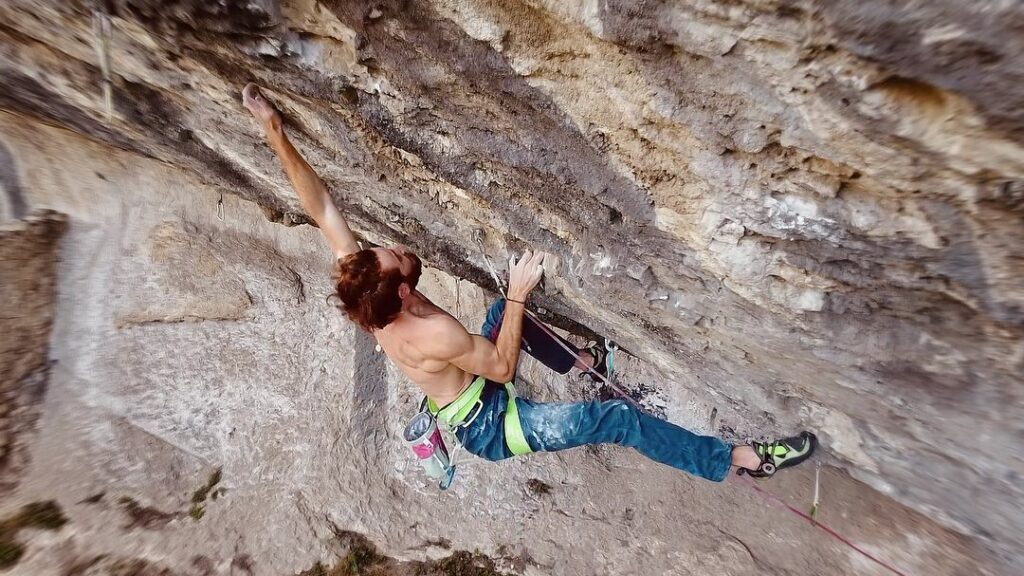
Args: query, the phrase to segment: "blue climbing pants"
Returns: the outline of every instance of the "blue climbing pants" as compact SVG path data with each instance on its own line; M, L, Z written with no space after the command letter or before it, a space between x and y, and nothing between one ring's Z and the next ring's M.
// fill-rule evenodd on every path
M575 403L536 403L523 398L516 398L523 432L532 450L552 452L590 444L617 444L635 449L648 458L694 475L714 481L723 481L730 469L732 446L717 438L697 435L671 423L649 415L623 400L595 401ZM503 387L489 382L481 398L484 407L471 423L457 432L460 441L469 452L486 459L496 461L513 456L505 443L504 414L508 396Z

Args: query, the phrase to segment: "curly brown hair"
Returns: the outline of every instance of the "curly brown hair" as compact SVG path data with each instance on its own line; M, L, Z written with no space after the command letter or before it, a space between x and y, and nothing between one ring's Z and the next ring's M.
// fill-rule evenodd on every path
M335 284L335 304L355 323L368 332L385 327L393 321L401 311L402 301L399 295L399 286L403 283L408 283L411 289L415 289L421 274L421 262L415 255L409 254L414 262L414 270L406 276L398 269L383 270L376 252L366 249L348 255L336 261L332 277Z

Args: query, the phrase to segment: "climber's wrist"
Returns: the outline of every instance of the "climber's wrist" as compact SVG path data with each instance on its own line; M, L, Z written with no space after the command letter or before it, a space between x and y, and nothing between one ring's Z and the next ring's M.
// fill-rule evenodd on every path
M521 305L525 307L525 303L528 296L528 294L521 294L523 295L515 294L508 294L505 299L507 303L517 304Z

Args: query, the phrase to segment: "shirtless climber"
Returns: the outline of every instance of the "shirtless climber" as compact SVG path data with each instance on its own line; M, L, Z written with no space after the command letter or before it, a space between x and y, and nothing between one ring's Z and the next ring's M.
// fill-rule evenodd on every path
M482 331L487 337L470 334L459 322L416 290L422 262L406 246L361 248L323 183L285 135L281 117L253 83L243 89L243 103L262 126L302 204L326 238L336 259L334 278L339 306L356 324L373 335L388 357L429 396L431 409L450 427L468 451L491 461L533 451L556 451L588 444L613 443L633 448L654 460L713 481L723 481L732 466L755 477L770 477L776 470L796 465L811 456L817 442L810 432L773 442L733 446L717 438L698 435L645 413L621 399L570 404L543 404L512 396L512 389L498 384L513 380L521 347L549 367L563 375L575 366L586 373L602 371L603 356L598 349L578 351L573 357L558 345L549 333L530 323L524 326L525 301L542 276L546 254L526 252L518 262L510 261L508 294L491 307ZM511 397L519 418L505 423Z

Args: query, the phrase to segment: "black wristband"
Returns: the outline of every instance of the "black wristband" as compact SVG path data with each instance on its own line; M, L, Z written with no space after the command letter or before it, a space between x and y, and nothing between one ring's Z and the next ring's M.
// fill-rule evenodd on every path
M525 301L521 301L512 299L506 297L506 301L509 302L513 302L521 304L525 306Z

